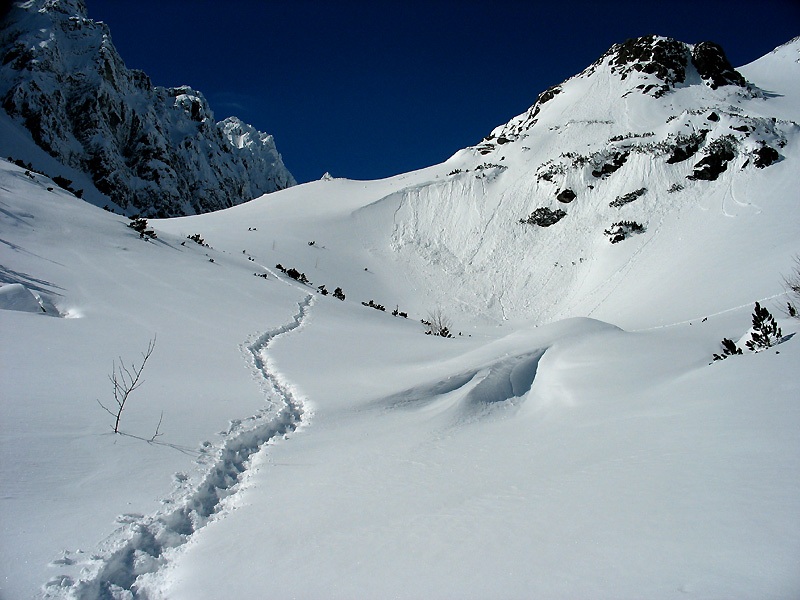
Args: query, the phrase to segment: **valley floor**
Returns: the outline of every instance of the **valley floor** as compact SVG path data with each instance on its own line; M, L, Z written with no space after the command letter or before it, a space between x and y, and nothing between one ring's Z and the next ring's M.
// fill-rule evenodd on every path
M489 340L416 340L404 332L322 301L311 310L307 327L275 344L273 356L283 375L315 410L308 427L287 440L276 441L255 457L250 478L219 518L172 555L167 566L143 586L155 598L251 597L267 590L272 597L326 598L727 597L791 597L800 585L795 565L800 552L800 527L796 518L800 489L792 475L800 465L798 383L787 383L800 366L800 352L791 340L772 351L709 365L706 338L734 323L733 317L633 334L591 320L573 320Z
M121 217L85 204L61 190L47 191L48 181L2 161L3 283L19 286L3 294L2 341L0 592L5 600L45 597L183 599L240 598L575 598L793 598L800 589L800 482L800 351L797 320L780 319L785 341L769 350L709 364L722 338L746 336L752 305L732 306L669 326L658 319L634 332L589 317L566 319L544 326L455 324L453 340L425 335L417 314L405 319L363 306L370 280L378 287L390 268L354 242L331 259L324 244L345 244L346 235L310 246L306 224L276 215L255 223L258 206L157 223L158 239L143 241ZM97 404L110 400L112 360L135 365L152 338L156 349L122 419L123 436L109 432L109 416ZM348 297L343 302L284 276L272 265L311 256L342 263L312 276L338 274ZM760 299L778 316L783 297ZM359 184L341 184L357 206ZM37 297L53 303L51 312L39 311ZM200 231L209 245L186 240ZM413 289L398 306L414 305Z

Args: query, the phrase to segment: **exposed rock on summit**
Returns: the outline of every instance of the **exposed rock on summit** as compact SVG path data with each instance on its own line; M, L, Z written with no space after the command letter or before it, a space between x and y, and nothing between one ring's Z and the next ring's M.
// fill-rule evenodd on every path
M695 45L692 51L692 62L703 80L713 89L726 85L746 86L746 81L742 75L732 67L728 61L722 48L715 43L706 41Z

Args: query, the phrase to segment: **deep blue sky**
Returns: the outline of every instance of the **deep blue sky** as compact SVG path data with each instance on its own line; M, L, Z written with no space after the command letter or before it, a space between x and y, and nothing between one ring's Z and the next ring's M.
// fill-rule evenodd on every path
M273 135L286 165L300 182L318 179L326 170L339 177L375 179L439 163L461 148L476 143L494 127L527 109L541 91L581 71L615 43L653 32L691 43L710 39L722 45L734 66L745 65L800 33L800 4L797 0L721 1L553 1L547 2L439 1L203 0L86 0L90 18L108 23L113 39L128 67L144 70L156 85L175 86L187 83L205 94L218 120L232 114Z

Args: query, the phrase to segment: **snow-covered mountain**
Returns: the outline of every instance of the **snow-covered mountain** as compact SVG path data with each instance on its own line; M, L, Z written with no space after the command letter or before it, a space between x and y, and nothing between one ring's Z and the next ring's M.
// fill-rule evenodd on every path
M424 281L423 289L438 291L435 302L468 314L479 313L493 319L537 319L540 323L577 313L619 319L621 315L605 313L598 300L612 294L650 297L648 320L653 312L676 319L668 303L670 281L656 277L657 272L681 273L688 288L703 288L701 282L714 275L737 238L733 230L759 227L785 229L789 255L794 250L796 220L778 199L793 194L792 166L783 162L786 143L797 134L797 123L786 114L771 111L775 94L748 83L728 63L720 47L707 42L694 46L652 35L616 45L582 73L542 93L529 110L491 132L482 142L451 157L447 176L424 185L405 188L364 210L368 213L391 209L393 218L376 238L391 237L391 249L385 256L401 265L411 280ZM723 228L714 257L677 254L670 251L696 236ZM712 295L745 300L740 285L733 281ZM699 305L711 310L714 299L698 298ZM762 224L734 217L747 214ZM768 198L757 191L769 187ZM774 180L788 181L775 189Z
M574 598L795 598L798 592L800 427L800 321L788 316L783 277L800 277L794 258L800 253L800 88L800 38L740 69L731 68L719 47L650 36L618 44L585 71L541 94L530 109L439 165L375 182L324 178L217 212L147 222L155 237L136 233L125 218L84 202L43 173L0 159L0 364L4 370L0 394L0 594L3 598L158 599L260 598ZM151 341L156 347L121 417L121 435L112 434L114 398L110 373L139 364ZM772 312L783 332L778 345L755 353L748 348L755 302ZM37 165L44 155L7 120L0 119L0 137ZM262 135L231 119L222 126L234 146L260 145ZM449 322L453 339L424 334L437 309ZM714 362L724 337L743 352Z
M88 19L84 0L37 0L13 5L0 30L0 97L3 109L29 130L37 144L66 165L90 175L97 189L129 214L140 213L146 216L171 216L200 213L227 208L272 191L283 189L297 183L284 165L271 136L259 132L234 118L217 123L203 95L187 86L168 88L153 86L144 72L127 69L113 44L106 24Z

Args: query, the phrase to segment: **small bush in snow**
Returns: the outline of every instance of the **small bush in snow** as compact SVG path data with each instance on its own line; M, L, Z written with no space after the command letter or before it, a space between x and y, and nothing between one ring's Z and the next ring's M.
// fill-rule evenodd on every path
M282 264L278 263L275 268L277 269L285 274L301 283L310 285L310 281L307 279L306 275L293 268L285 268Z
M80 189L76 189L71 186L72 181L66 178L60 176L56 176L52 178L54 183L63 189L71 193L78 198L82 198L83 190Z
M289 269L285 271L286 275L304 284L308 284L310 283L305 274L293 268L289 268Z
M363 307L364 306L369 307L376 309L376 310L385 311L385 306L376 303L372 300L367 301L369 302L362 302Z
M727 338L723 338L721 342L722 348L722 354L713 354L713 361L723 360L730 356L742 354L742 350L736 346L735 342Z
M758 352L773 346L779 343L782 337L782 333L774 318L767 309L762 307L756 301L754 311L752 317L752 328L751 339L746 342L746 347L753 352Z
M152 229L148 229L148 224L146 219L138 217L138 215L130 217L131 220L128 226L139 233L141 239L156 239L157 237L155 233Z
M441 308L437 308L429 313L427 320L420 321L427 326L426 335L433 335L448 338L452 338L453 337L450 332L452 325L451 319L444 314Z
M614 244L622 241L634 234L638 234L643 233L646 229L643 225L634 221L622 221L613 223L609 229L604 230L604 233L609 236L611 244Z
M647 192L647 187L643 187L624 195L616 197L613 201L609 203L609 206L618 208L634 201L643 195Z
M195 234L187 236L187 239L191 240L200 245L206 247L210 247L205 243L203 238L198 234Z
M567 214L564 210L560 209L552 210L546 207L540 207L533 211L533 213L526 219L520 219L519 224L528 224L537 225L543 227L548 227L556 223L566 216Z
M129 368L119 357L119 364L114 360L111 372L108 377L113 385L113 396L116 406L109 409L98 400L98 404L115 419L113 429L114 433L120 433L119 429L121 416L127 401L131 393L142 385L141 375L148 360L154 351L156 340L155 335L149 343L146 351L142 354L143 360L138 367L132 363Z

